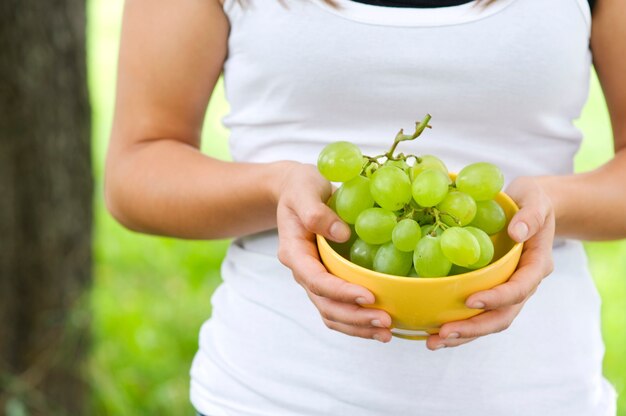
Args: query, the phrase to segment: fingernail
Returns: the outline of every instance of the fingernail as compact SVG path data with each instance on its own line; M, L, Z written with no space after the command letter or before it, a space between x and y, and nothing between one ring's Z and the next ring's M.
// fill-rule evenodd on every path
M514 231L519 241L525 241L528 235L529 229L525 222L520 222L515 225Z
M449 334L446 338L447 339L455 339L460 338L460 334L456 332L453 332Z
M444 344L440 344L438 345L433 349L435 350L439 350L446 347L446 345Z
M385 342L381 336L381 335L377 333L373 335L373 339L380 342L384 343Z
M371 325L375 327L383 328L385 327L380 320L376 319L371 321Z
M482 309L486 306L485 305L483 302L477 301L479 302L475 302L469 307L476 309Z
M330 229L330 233L333 238L340 241L344 241L348 239L349 237L350 232L348 228L342 223L338 221L334 223L333 223Z
M363 297L357 297L359 298L355 298L357 299L355 300L357 304L362 305L363 305L367 304L367 300Z

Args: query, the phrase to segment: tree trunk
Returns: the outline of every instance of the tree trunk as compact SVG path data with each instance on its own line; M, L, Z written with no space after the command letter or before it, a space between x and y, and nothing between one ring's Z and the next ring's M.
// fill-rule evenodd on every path
M90 111L86 78L85 0L0 0L0 414L10 413L21 414L20 407L32 415L85 415L85 385L81 366L88 344L89 335L84 303L79 301L90 281L91 261L92 184L90 145Z

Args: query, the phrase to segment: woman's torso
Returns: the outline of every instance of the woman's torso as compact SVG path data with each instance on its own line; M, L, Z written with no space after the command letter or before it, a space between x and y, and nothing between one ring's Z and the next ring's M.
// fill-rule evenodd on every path
M330 142L348 139L374 155L387 146L399 128L409 128L426 113L433 114L432 127L418 142L405 144L406 152L440 155L453 171L473 161L491 161L502 167L508 182L520 175L565 174L572 172L572 160L582 136L572 123L579 115L587 96L590 66L589 37L589 7L584 0L499 0L483 11L471 4L439 9L409 10L378 7L339 0L344 9L334 10L319 0L287 0L285 9L277 1L251 0L245 10L233 0L224 5L231 23L228 58L225 65L225 85L231 111L224 121L231 130L230 145L235 161L266 162L288 159L314 164L321 147ZM200 411L214 415L377 415L386 414L427 415L610 415L615 394L600 374L603 349L599 326L599 299L589 275L581 243L568 241L555 249L555 273L547 278L508 331L480 339L462 347L432 353L422 343L395 339L388 345L350 337L328 330L303 291L276 258L277 234L273 231L237 240L231 247L222 268L224 283L213 296L213 316L201 330L200 347L192 369L192 402Z

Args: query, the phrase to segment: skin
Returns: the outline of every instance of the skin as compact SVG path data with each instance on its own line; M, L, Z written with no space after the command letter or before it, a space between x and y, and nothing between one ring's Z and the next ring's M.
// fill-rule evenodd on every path
M193 239L210 239L240 236L277 227L280 241L278 259L292 270L295 280L304 288L328 327L346 334L386 342L391 339L391 320L387 312L360 307L374 302L374 295L366 289L346 282L328 273L320 262L314 240L316 233L336 241L346 241L350 230L324 203L332 192L332 186L312 166L289 161L261 164L218 161L199 153L200 136L204 113L227 54L228 21L218 0L204 1L128 0L125 7L120 55L116 110L106 165L105 188L107 207L115 218L128 228L139 232ZM511 222L508 231L514 240L526 242L519 267L509 281L493 289L472 294L465 303L486 312L470 319L445 324L438 335L429 336L426 345L431 349L456 346L508 328L541 281L552 272L552 242L555 235L594 240L626 238L626 191L623 179L626 175L626 48L626 3L619 0L600 0L594 15L592 45L595 66L605 93L613 127L616 155L610 162L592 172L565 176L517 178L506 190L522 208Z

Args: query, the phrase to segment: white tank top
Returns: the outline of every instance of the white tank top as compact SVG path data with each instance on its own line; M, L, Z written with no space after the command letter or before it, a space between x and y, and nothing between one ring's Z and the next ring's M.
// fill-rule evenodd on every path
M277 0L248 0L244 10L236 0L227 0L224 7L230 21L229 52L224 71L226 94L232 111L223 121L231 129L230 146L235 161L262 162L290 159L313 164L323 145L342 139L357 143L368 155L386 149L399 128L409 129L427 113L432 113L432 128L416 142L401 144L406 152L439 155L453 171L475 161L491 161L502 167L508 182L521 175L567 174L573 171L573 159L582 137L574 125L587 97L591 57L589 49L590 13L586 0L499 0L485 9L473 3L436 9L395 9L336 0L342 8L335 10L320 0L286 0L287 9ZM233 415L408 415L607 416L615 414L615 392L602 375L603 346L600 329L600 300L588 271L585 254L579 241L564 241L554 249L555 272L544 281L509 329L457 348L429 351L423 342L394 339L388 344L351 337L327 329L305 293L276 258L277 238L275 230L234 241L222 266L223 284L214 292L212 316L201 328L199 350L192 365L191 402L201 413L214 416Z

